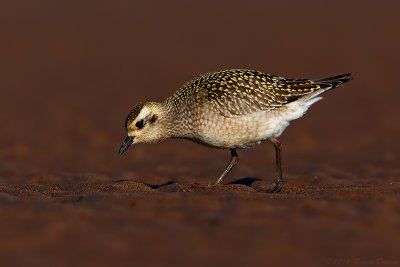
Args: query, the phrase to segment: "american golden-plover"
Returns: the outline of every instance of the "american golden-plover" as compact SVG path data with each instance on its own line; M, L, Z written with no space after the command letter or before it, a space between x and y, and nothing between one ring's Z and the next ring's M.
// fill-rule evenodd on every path
M352 79L351 73L320 79L289 79L251 70L234 69L204 74L188 82L173 95L161 103L153 102L143 102L135 106L129 114L125 122L127 136L119 150L119 154L123 154L133 143L152 143L171 138L184 138L210 147L230 149L231 159L226 169L216 181L215 184L220 183L238 161L238 155L235 149L242 149L254 146L267 139L275 146L277 175L276 185L270 192L279 192L282 187L281 150L281 142L277 139L289 124L289 122L302 116L312 104L321 99L321 94L342 84Z

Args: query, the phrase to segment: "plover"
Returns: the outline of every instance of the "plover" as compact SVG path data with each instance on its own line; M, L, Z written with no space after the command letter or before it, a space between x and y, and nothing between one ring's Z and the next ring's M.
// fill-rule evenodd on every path
M320 79L289 79L252 70L234 69L201 75L185 84L174 94L161 103L155 102L142 102L133 108L126 119L125 124L127 136L119 150L119 154L123 154L132 144L141 143L152 143L171 138L184 138L211 147L229 149L231 154L231 159L226 169L216 181L215 184L220 183L238 161L238 155L236 150L252 147L268 139L275 146L277 175L276 185L270 192L278 192L282 189L281 144L278 138L288 125L290 121L301 117L311 105L321 99L321 94L331 89L335 88L352 79L351 73Z

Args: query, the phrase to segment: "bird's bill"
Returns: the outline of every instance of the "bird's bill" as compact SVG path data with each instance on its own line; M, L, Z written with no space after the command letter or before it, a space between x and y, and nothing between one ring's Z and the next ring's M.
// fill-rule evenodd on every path
M134 136L127 136L120 148L119 150L119 154L121 155L132 145L134 138Z

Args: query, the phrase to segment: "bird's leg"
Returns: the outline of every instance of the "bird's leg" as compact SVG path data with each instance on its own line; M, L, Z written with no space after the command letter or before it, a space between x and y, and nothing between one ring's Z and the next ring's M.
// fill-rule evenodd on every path
M276 154L276 158L277 178L275 186L268 192L275 193L280 192L282 189L283 180L282 177L281 156L281 142L277 139L272 137L268 140L274 145Z
M236 151L236 149L230 149L231 155L231 159L227 167L220 177L218 178L214 184L219 184L230 171L236 164L238 161L238 155Z

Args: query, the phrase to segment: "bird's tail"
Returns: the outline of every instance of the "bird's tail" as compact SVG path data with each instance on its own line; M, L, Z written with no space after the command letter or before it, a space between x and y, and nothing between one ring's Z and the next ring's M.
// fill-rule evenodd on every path
M322 86L320 87L322 88L327 88L332 89L337 87L353 79L352 74L350 73L345 73L347 74L343 74L335 76L325 78L314 80L314 84Z
M339 86L353 79L352 74L350 73L340 75L318 79L286 79L281 82L284 89L281 94L285 96L289 102L295 101L300 98L305 101L313 98L318 96L323 93Z
M320 95L327 91L340 86L345 83L353 79L352 74L350 73L319 79L314 79L290 80L295 84L292 87L296 93L290 97L289 102L294 101L301 98L303 102L309 102L311 106L311 104L321 99ZM300 91L296 88L299 87L308 87L308 90L303 90L307 88L301 88L304 89L300 92L296 91Z

